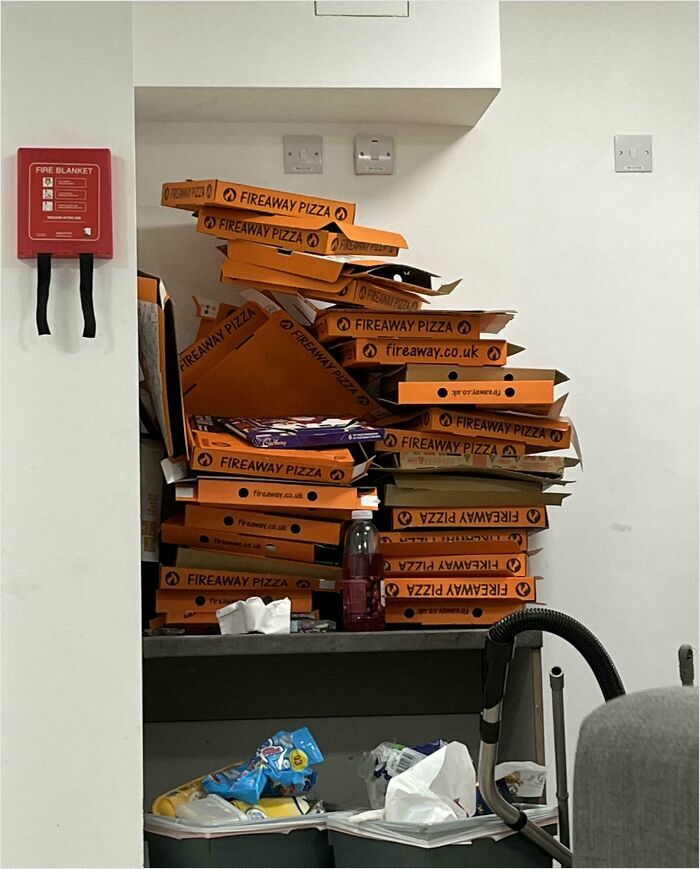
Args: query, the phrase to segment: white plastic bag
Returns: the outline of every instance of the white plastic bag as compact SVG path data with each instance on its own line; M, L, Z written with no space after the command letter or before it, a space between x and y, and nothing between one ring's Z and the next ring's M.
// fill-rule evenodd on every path
M436 823L474 816L476 808L476 775L470 754L466 746L458 742L452 742L420 761L414 766L390 780L386 791L385 821L412 823Z
M274 600L266 605L260 597L250 597L250 598L232 603L216 612L222 634L244 634L248 633L275 634L289 634L291 627L291 602L289 598Z

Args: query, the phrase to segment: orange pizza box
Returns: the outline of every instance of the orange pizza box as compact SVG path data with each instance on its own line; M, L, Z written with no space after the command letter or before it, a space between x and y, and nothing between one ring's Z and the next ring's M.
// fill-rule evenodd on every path
M417 537L394 541L390 540L381 543L381 554L387 558L402 558L410 556L425 558L429 556L448 557L455 555L480 557L493 555L504 556L523 555L520 546L513 540L508 539L494 540L476 540L470 541L462 540L442 541ZM393 532L382 532L381 537L382 541L386 535ZM515 573L510 568L507 572Z
M443 381L459 382L466 381L511 381L515 382L540 381L549 381L555 386L567 381L569 377L554 369L544 369L501 367L475 367L445 364L434 365L409 363L401 369L387 376L392 380L406 382L420 382Z
M385 438L375 443L376 452L407 452L443 456L497 457L501 456L522 457L525 452L525 445L520 443L478 438L469 438L457 435L445 434L409 429L385 428Z
M580 464L577 459L546 455L519 455L514 458L504 454L499 455L495 450L493 454L481 454L476 451L460 455L442 454L411 450L402 452L396 456L396 467L401 470L432 472L436 471L467 472L477 471L497 475L507 475L512 478L525 480L537 478L556 480L562 478L566 469ZM522 450L524 444L516 445Z
M526 576L506 576L496 577L488 575L476 575L458 579L447 577L422 577L410 576L392 578L382 581L382 593L385 601L393 598L416 600L426 598L434 600L465 599L476 599L486 601L507 599L525 602L536 600L536 587L535 578Z
M159 278L138 272L138 328L139 362L145 385L145 391L153 417L150 424L162 434L168 457L173 461L181 460L186 454L186 444L182 395L178 361L173 304Z
M441 341L429 339L383 339L353 339L339 345L341 363L344 367L359 368L402 365L408 360L431 362L447 358L459 359L462 365L473 365L478 366L491 365L498 366L505 365L508 356L522 351L522 348L501 340L483 340Z
M232 475L238 475L314 483L332 483L336 485L348 485L365 474L371 460L356 461L350 450L342 448L306 449L281 450L255 447L243 439L227 431L219 421L211 417L195 416L187 419L190 464L193 470Z
M225 591L247 595L275 593L282 596L302 592L307 593L311 591L337 591L341 586L330 580L262 572L227 571L214 569L160 566L159 589L176 589L180 592L205 591Z
M389 311L378 311L371 314L350 310L331 309L321 312L315 322L316 333L321 343L328 344L347 339L348 337L373 339L380 338L414 338L442 340L458 340L479 338L481 333L500 331L513 316L512 312L491 312L432 310L399 314Z
M398 384L397 401L399 405L409 405L456 404L463 405L511 407L516 410L533 405L549 408L554 400L552 381L521 381L517 382L475 381L452 382L448 381L434 381L432 382L404 382Z
M312 279L334 285L333 291L337 291L344 281L355 278L375 285L420 295L441 296L449 295L460 282L459 280L444 284L440 283L437 275L407 264L357 258L349 260L345 257L322 256L312 253L302 253L268 245L242 241L229 241L226 249L227 257L232 263L252 265L283 274L283 278L266 278L272 282L305 279ZM313 285L313 289L323 289L320 285Z
M513 601L494 603L489 602L467 603L455 600L446 601L439 599L418 601L388 600L385 610L385 619L387 624L413 625L426 627L465 626L490 626L511 613L524 609L525 604Z
M399 311L418 311L424 303L424 299L402 288L398 285L391 287L376 284L368 280L346 275L333 282L272 270L253 264L226 259L221 267L221 281L239 286L252 287L268 293L276 292L290 294L301 293L306 297L320 301L377 309L387 308Z
M540 451L569 448L572 440L572 422L565 418L534 417L525 415L466 409L457 410L432 407L423 412L415 425L416 429L469 436L521 442Z
M252 186L218 179L188 180L178 182L167 182L162 185L161 205L192 211L205 206L219 206L229 209L243 209L256 213L314 217L353 223L357 206L353 203L320 198L289 192Z
M372 254L384 256L397 256L399 249L408 247L406 240L399 233L359 226L354 224L316 216L261 215L248 210L237 211L218 207L203 207L198 212L197 231L224 239L241 239L293 250L322 254Z
M337 551L332 548L299 540L284 540L240 534L230 531L214 531L210 529L193 527L185 524L183 517L174 517L161 524L161 538L162 542L184 546L203 547L214 550L270 558L278 558L311 563L332 563L337 560Z
M241 590L204 590L195 591L163 589L156 592L156 612L165 614L169 624L177 620L187 621L196 613L202 614L207 613L215 617L216 611L232 603L253 596L273 599L290 598L293 611L309 611L312 607L311 591L288 591L271 588L245 591Z
M406 577L433 576L439 577L448 576L454 577L475 575L492 576L524 576L527 572L527 557L520 553L508 553L502 554L490 553L471 554L411 555L389 556L384 552L384 576L402 576Z
M284 311L272 315L250 335L234 347L216 364L201 371L199 361L192 377L196 382L184 393L185 408L189 415L208 415L225 417L346 416L374 421L390 416L327 352L308 331Z
M341 542L344 530L343 523L299 516L266 513L196 505L187 505L185 515L185 526L205 529L216 532L230 531L242 536L288 540L299 540L307 542L336 546Z
M436 509L396 507L391 510L393 530L411 527L416 528L495 528L522 529L544 528L548 527L546 507L540 504L531 506L509 506L501 505L493 507L484 506L463 508L457 507L448 507Z
M175 559L175 566L179 568L210 569L218 572L223 571L238 573L270 574L289 577L324 580L334 583L341 582L343 568L333 565L265 558L256 556L224 552L208 549L199 549L192 547L179 547Z
M519 551L527 552L529 540L527 531L522 529L488 530L484 529L472 530L451 529L450 531L405 529L400 531L380 532L380 542L383 553L388 547L390 552L395 551L389 547L406 546L406 552L420 552L420 546L426 546L461 545L466 544L484 547L499 543L514 544Z
M257 480L201 477L193 480L184 481L176 483L176 499L183 502L209 505L275 507L284 509L289 505L313 510L318 508L339 509L343 510L378 509L379 503L376 489L324 485L318 486Z

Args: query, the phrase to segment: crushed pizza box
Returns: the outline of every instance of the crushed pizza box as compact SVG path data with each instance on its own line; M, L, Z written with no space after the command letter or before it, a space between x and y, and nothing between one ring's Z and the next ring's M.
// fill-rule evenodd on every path
M501 340L493 339L457 340L449 341L425 339L364 339L359 338L348 340L338 346L341 362L345 368L371 368L377 366L392 366L401 365L412 359L414 363L433 362L452 358L460 361L462 365L484 366L488 365L501 366L506 364L508 356L521 352L523 348Z
M399 233L367 227L317 216L262 215L249 211L207 206L199 209L197 224L197 231L224 239L238 239L252 241L296 251L324 254L369 254L396 257L399 251L408 247L406 240Z
M394 507L391 511L392 530L411 528L431 529L456 527L473 529L480 528L502 528L512 530L543 528L548 527L548 518L545 505L510 505L436 508Z
M312 518L305 515L297 516L188 504L185 513L185 525L194 528L200 528L215 532L232 531L242 536L250 536L284 540L300 540L306 542L336 546L341 542L345 526L342 522Z
M385 618L387 625L395 625L428 627L459 627L488 626L494 624L509 614L523 610L526 604L513 601L494 603L490 601L464 602L455 600L447 601L440 599L422 599L416 602L390 598L386 603Z
M241 534L227 530L212 530L206 527L202 528L185 524L184 517L176 516L161 523L161 539L163 543L202 548L267 558L276 558L315 563L338 563L338 552L336 548L299 540L274 539Z
M307 330L282 310L270 316L254 303L248 303L235 314L242 321L242 312L248 309L245 335L224 335L225 350L219 350L220 344L204 341L182 351L181 359L187 362L187 386L184 392L184 404L188 415L206 415L223 417L348 416L376 422L391 415L341 367ZM250 334L247 327L254 320L257 325Z
M265 270L266 276L262 279L268 282L321 289L325 283L327 292L338 292L349 280L357 279L379 286L425 296L448 296L460 281L441 283L437 275L427 271L404 263L384 262L379 260L320 255L311 253L303 253L253 242L239 241L229 241L226 248L227 261L231 267L247 264Z
M379 311L373 313L351 310L333 309L320 312L315 321L315 331L322 344L329 344L345 340L349 337L366 339L389 338L413 338L447 340L477 339L482 333L499 333L513 316L513 312L499 311L464 311L428 310L401 314L393 312Z
M187 419L190 466L195 470L228 475L240 475L308 483L331 483L335 485L349 485L366 474L371 459L357 460L350 450L341 448L297 449L272 449L255 447L244 439L228 431L219 420L211 417L195 416Z
M284 559L272 559L249 555L221 552L214 550L189 547L178 547L175 559L175 567L182 568L210 569L216 571L226 571L236 573L253 573L259 575L273 574L273 575L308 579L315 578L339 582L342 577L342 570L339 566L306 562L291 561Z
M242 209L257 213L312 217L353 223L357 206L353 203L327 199L215 179L195 180L189 179L181 182L167 182L162 185L161 205L193 211L206 206L218 206L228 209Z
M382 592L385 599L428 599L453 600L476 599L486 601L499 600L532 601L536 600L536 587L535 578L527 576L495 577L487 575L482 576L476 575L458 579L443 577L416 577L412 576L388 578L382 582Z
M504 413L472 409L453 410L436 407L430 407L421 413L415 426L419 430L458 434L465 436L507 440L521 442L537 450L543 451L569 448L572 437L572 422L565 418L544 418L512 413Z
M187 503L268 508L302 507L306 509L377 510L379 505L376 488L343 487L334 485L310 485L272 482L265 480L198 477L200 478L176 483L176 500Z
M567 468L574 467L580 463L577 459L565 457L536 454L525 455L521 453L515 457L498 452L468 451L458 455L445 453L406 450L394 456L398 470L431 472L458 472L462 471L512 475L516 479L542 478L556 480L562 478ZM518 444L519 448L523 449L524 445Z

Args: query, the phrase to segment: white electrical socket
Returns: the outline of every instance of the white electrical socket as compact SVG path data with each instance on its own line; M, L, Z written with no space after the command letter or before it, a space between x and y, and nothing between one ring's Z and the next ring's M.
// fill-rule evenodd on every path
M652 135L616 135L614 139L615 157L615 172L652 172Z
M394 137L362 134L355 137L354 146L354 155L355 175L390 175L394 173Z
M285 174L323 174L323 141L321 136L313 135L306 136L296 135L288 135L283 137L284 168Z

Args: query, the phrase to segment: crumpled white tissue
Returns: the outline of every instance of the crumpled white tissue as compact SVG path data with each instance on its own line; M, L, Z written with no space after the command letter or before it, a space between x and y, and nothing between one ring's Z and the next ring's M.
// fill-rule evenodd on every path
M422 824L428 824L462 819L473 816L476 810L476 774L468 748L460 742L451 742L404 772L392 778L388 784L384 810L374 810L353 816L351 820L357 823L373 820Z
M260 597L251 597L244 600L238 601L216 611L221 633L226 635L251 633L272 634L289 634L291 627L291 602L289 598L285 598L271 601L266 605Z

